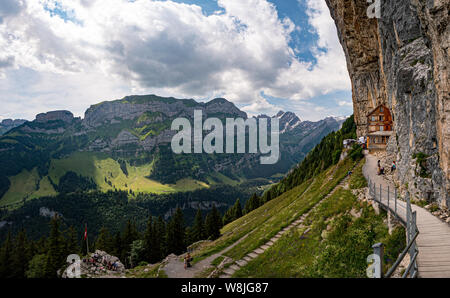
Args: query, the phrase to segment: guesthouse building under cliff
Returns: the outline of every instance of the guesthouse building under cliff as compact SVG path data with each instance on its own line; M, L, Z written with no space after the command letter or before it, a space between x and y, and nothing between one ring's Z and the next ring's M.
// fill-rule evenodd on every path
M368 130L367 141L367 147L369 151L378 150L385 150L390 137L393 133L392 129L393 127L393 121L392 116L389 109L384 105L379 105L373 110L368 114L367 119Z

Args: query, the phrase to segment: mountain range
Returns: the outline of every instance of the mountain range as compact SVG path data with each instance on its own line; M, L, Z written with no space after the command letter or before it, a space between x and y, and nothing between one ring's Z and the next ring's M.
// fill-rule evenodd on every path
M222 119L229 117L239 117L247 119L247 114L225 99L217 98L205 103L197 102L192 99L165 98L154 95L144 96L128 96L118 100L106 101L92 106L86 110L84 118L76 117L69 111L54 111L38 114L35 120L27 122L22 120L5 122L11 128L11 122L19 125L8 130L0 139L0 206L20 205L24 200L45 196L52 196L63 191L63 185L70 185L70 191L81 190L87 185L102 191L113 190L125 190L131 193L154 193L158 194L199 189L221 184L236 185L245 182L253 181L255 185L265 185L275 181L301 160L326 135L332 131L338 130L344 119L328 118L317 122L301 121L294 113L281 111L273 117L278 117L280 125L280 159L275 165L260 165L258 154L174 154L170 147L171 140L176 131L171 131L171 123L175 118L184 117L193 120L193 110L202 110L204 117L215 117ZM269 117L265 115L261 115L256 118Z
M27 122L27 120L21 119L5 119L0 122L0 136L4 134L10 130L21 125L26 122Z

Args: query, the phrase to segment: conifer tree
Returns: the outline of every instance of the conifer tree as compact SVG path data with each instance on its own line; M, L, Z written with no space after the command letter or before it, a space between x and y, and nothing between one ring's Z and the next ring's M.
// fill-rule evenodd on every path
M122 239L122 252L120 258L129 268L130 264L128 260L128 259L133 241L138 240L139 238L139 234L136 227L135 223L130 220L128 220L127 224L124 231Z
M153 247L154 243L155 231L155 226L153 222L152 216L150 216L148 220L146 230L144 234L144 256L147 261L151 263L152 263L152 255L154 254L153 250L154 252L155 247Z
M12 262L12 253L13 243L11 235L11 231L9 230L6 238L0 250L0 278L8 278L12 277L13 274L12 269L10 265Z
M14 242L14 246L12 256L12 272L14 278L24 278L27 268L29 260L31 259L28 250L28 246L26 234L25 230L21 230L17 235Z
M206 230L208 238L213 240L217 239L220 235L220 230L222 226L222 220L220 214L214 204L213 207L211 211L207 216L205 222Z
M76 230L75 229L73 226L70 226L68 230L66 232L66 239L67 237L66 246L66 253L67 255L74 254L79 254L81 249L80 250L79 242Z
M46 237L44 236L42 236L37 242L35 246L37 255L38 254L46 254L48 250L48 242Z
M260 197L255 193L247 200L247 201L244 207L244 213L246 214L260 207L261 201Z
M224 225L225 225L233 221L234 219L234 214L235 214L234 210L234 206L231 206L225 213L222 220Z
M194 242L196 242L205 239L205 228L202 213L200 209L198 209L194 220L194 224L191 231L191 241Z
M64 239L60 230L60 219L56 214L52 219L50 223L50 234L48 240L48 249L46 262L45 269L45 276L48 278L57 278L57 271L64 265L66 256L64 255L65 251L65 246Z
M185 237L185 227L183 215L182 210L178 207L175 213L172 217L168 225L167 230L167 239L168 253L180 254L184 252L186 248Z
M109 231L106 227L102 226L101 230L100 228L99 234L95 243L96 250L97 249L102 250L107 252L108 253L112 253L113 240L111 235Z
M240 203L240 199L238 198L235 203L233 207L233 220L235 220L241 217L242 217L242 208Z
M119 258L121 257L123 249L122 248L122 242L121 233L118 231L115 235L113 241L113 246L112 253L113 255L118 257Z
M153 251L154 255L152 258L152 262L156 262L162 259L167 255L167 251L166 224L162 217L163 216L159 216L157 221L155 222L154 231L153 247L154 247Z

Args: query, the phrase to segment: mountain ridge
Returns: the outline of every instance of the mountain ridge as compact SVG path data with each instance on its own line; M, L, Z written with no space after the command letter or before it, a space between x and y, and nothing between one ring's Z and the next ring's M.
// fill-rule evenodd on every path
M246 180L264 178L268 184L272 180L271 176L287 172L290 168L304 158L307 152L329 132L339 129L341 122L330 118L315 122L301 121L293 112L287 112L280 116L280 127L284 128L280 136L280 153L283 158L275 165L268 166L259 164L260 154L174 154L170 148L171 139L177 131L171 131L171 122L178 117L184 117L192 120L194 109L200 109L205 117L217 117L222 120L228 117L236 117L247 118L247 114L239 109L232 103L223 98L217 98L205 103L199 103L192 99L165 98L154 95L128 96L121 99L106 101L91 106L86 110L84 118L76 117L69 111L64 110L52 111L38 114L35 120L23 123L0 138L0 205L41 196L44 188L44 195L57 193L57 186L66 173L71 172L93 181L103 191L118 189L136 192L158 192L192 190L222 183L229 184L241 183ZM31 181L27 187L18 187L24 180Z

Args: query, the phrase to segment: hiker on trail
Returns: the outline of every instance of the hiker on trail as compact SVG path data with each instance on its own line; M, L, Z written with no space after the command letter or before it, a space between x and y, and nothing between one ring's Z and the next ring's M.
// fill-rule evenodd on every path
M187 254L187 267L191 267L190 261L191 263L192 259L192 258L189 252Z
M189 252L185 255L184 260L184 267L185 271L188 267L191 267L191 264L190 263L192 259L190 254Z
M396 163L394 160L391 167L391 172L394 172L396 169Z
M377 174L379 175L383 175L384 173L384 167L381 167L381 162L379 159L377 163L378 167Z

